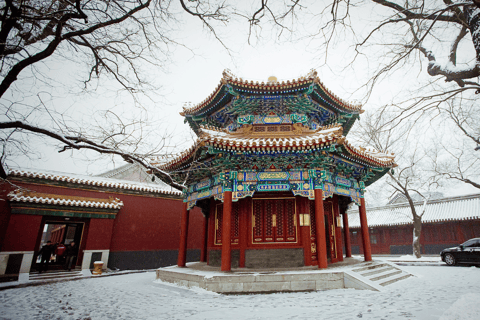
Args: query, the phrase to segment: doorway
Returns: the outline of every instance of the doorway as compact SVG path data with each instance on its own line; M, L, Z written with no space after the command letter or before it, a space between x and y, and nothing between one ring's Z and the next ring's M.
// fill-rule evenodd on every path
M79 248L81 244L85 223L78 221L62 221L46 220L42 229L43 230L41 238L36 248L36 253L49 241L57 247L62 243L66 248L71 242L75 242L77 251L76 254L77 258L73 265L80 265L81 261L81 258L79 254ZM60 250L55 250L50 260L49 267L50 270L59 270L64 268L66 260L65 252L59 249ZM33 265L34 269L39 270L39 265L41 261L41 257L37 256Z

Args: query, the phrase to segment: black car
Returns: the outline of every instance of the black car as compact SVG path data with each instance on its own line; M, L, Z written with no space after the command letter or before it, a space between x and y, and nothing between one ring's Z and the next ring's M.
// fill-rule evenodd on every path
M443 261L450 266L458 264L456 263L475 264L480 264L480 238L473 238L456 247L449 248L445 249L440 253L442 261Z

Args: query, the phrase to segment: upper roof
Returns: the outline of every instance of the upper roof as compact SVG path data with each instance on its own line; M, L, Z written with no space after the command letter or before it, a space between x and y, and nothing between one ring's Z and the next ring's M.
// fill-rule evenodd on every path
M428 223L452 221L480 219L480 194L474 194L465 196L449 197L428 201L425 212L422 218L422 223ZM400 204L390 205L379 207L367 208L367 219L369 227L388 226L409 225L413 224L411 211L407 202ZM348 216L350 228L360 228L360 218L357 210L350 210ZM423 201L414 202L418 214L423 211Z
M237 118L249 114L265 114L269 112L270 104L275 102L277 109L281 108L281 114L288 115L298 113L305 115L314 120L319 126L323 126L338 123L342 124L345 135L362 112L361 105L348 103L339 98L327 89L317 76L317 72L313 70L305 77L282 82L273 81L264 83L243 80L234 76L226 69L218 86L209 97L199 104L189 108L185 108L180 114L185 117L193 130L197 133L201 125L209 125L219 128L223 128L230 123L235 122Z

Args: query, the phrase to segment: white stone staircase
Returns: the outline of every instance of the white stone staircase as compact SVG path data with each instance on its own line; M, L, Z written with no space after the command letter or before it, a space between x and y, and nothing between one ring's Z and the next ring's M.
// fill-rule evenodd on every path
M32 281L47 281L55 280L53 281L69 280L81 278L83 277L83 275L80 269L76 269L71 271L61 270L53 270L45 272L40 273L38 272L30 272L29 276L29 280Z
M372 261L364 264L351 270L353 274L354 274L359 278L380 286L383 287L390 285L399 281L406 279L414 275L407 272L396 265L388 262L382 262Z

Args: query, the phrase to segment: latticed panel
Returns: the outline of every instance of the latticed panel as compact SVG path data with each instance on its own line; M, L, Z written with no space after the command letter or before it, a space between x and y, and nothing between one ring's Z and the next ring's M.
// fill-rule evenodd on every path
M310 230L311 250L311 257L312 261L317 261L317 257L316 250L317 252L316 241L316 226L315 209L315 205L314 201L309 201L310 203L309 207L310 221Z
M275 203L276 208L275 212L276 216L276 240L279 241L284 241L285 231L285 225L284 221L285 217L284 212L284 202L281 200L276 200Z
M286 199L285 202L284 206L285 210L286 229L287 237L286 241L296 241L296 224L295 217L296 219L295 212L295 200L293 199Z
M218 204L216 212L215 225L215 243L217 244L221 244L222 242L222 238L223 218L223 206Z
M328 216L330 221L332 214L332 206L330 202L324 202L323 204L324 210L324 214Z
M265 241L269 242L273 241L273 227L274 201L268 200L265 203L265 213L264 217L265 221Z
M262 207L263 201L259 200L255 200L257 201L253 201L253 219L252 223L253 229L253 241L256 242L262 242L263 240L263 223L262 218L263 214L262 213L263 209Z
M310 201L310 211L309 209L310 217L310 233L311 237L315 238L316 236L316 226L315 207L315 203L312 201ZM316 239L311 239L314 240Z
M239 241L239 219L240 207L238 203L234 203L232 209L232 219L233 225L231 229L231 242L234 243L238 243Z

